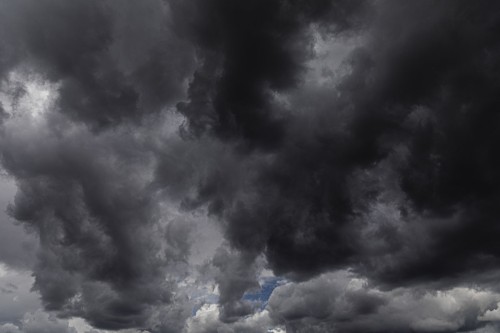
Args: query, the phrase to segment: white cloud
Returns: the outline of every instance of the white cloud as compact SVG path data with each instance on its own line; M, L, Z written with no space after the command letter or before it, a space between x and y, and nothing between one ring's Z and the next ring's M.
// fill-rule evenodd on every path
M10 72L8 76L0 84L0 103L3 108L9 115L17 117L30 118L34 120L38 119L52 107L58 95L57 91L60 85L48 81L42 78L42 76L27 68L17 68Z
M251 333L270 332L274 332L278 333L283 332L283 328L274 324L267 310L260 311L252 315L247 316L232 323L224 323L219 320L220 310L219 306L216 304L205 304L195 313L197 314L188 320L186 326L184 333L203 333L210 332L231 333L246 332Z
M481 321L500 321L500 303L497 303L496 308L491 310L487 310L483 315L478 318Z

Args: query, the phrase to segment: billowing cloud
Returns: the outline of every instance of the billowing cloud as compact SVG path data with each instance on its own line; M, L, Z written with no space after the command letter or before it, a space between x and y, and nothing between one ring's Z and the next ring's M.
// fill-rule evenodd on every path
M5 212L0 214L0 260L7 273L0 277L0 288L8 301L19 300L0 317L0 330L17 332L135 330L155 332L389 332L488 332L497 330L499 293L498 199L500 194L498 136L500 25L499 4L492 1L467 1L261 0L238 2L227 0L103 0L0 0L0 204ZM70 326L76 320L82 320L86 328Z
M159 0L138 3L133 1L120 2L80 1L65 3L58 1L2 1L2 30L4 34L1 45L3 55L0 70L7 73L16 66L33 66L49 80L60 84L60 110L74 119L85 122L94 128L98 128L126 120L139 120L142 114L157 111L166 104L174 102L182 96L184 82L194 62L192 47L178 38L171 27L171 13L168 5Z
M312 54L312 38L308 28L312 24L318 24L332 31L340 31L356 27L359 13L364 10L365 1L318 1L311 3L304 1L253 1L235 5L232 1L193 1L189 2L173 1L174 14L194 16L195 22L191 25L187 24L188 34L200 48L201 65L195 73L189 89L189 102L180 104L178 109L189 119L189 131L197 134L208 130L223 139L243 140L243 147L270 148L280 143L285 133L286 118L274 111L270 101L273 93L294 87L299 80L304 61Z
M309 281L296 284L291 283L277 288L270 299L269 310L276 323L284 324L288 332L434 332L450 332L465 331L481 326L485 323L498 321L493 314L497 309L497 303L500 298L499 293L468 287L456 287L444 290L434 290L426 286L411 288L398 288L388 291L372 286L367 279L358 277L344 271L322 275Z
M28 313L24 316L21 323L17 326L13 324L4 324L0 326L0 332L5 333L53 333L78 333L75 329L69 326L68 322L63 320L58 319L54 316L49 314L42 311L35 311L37 312Z

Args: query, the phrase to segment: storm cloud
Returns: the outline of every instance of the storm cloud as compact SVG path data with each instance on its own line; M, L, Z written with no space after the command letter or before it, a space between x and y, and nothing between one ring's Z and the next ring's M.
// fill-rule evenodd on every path
M0 216L0 278L2 295L22 302L0 318L0 332L74 332L110 330L164 332L494 332L498 330L500 258L499 234L500 164L499 136L500 4L494 1L251 0L247 1L211 0L103 0L0 0L0 201L6 212ZM70 326L82 319L87 328ZM24 289L32 284L32 295Z

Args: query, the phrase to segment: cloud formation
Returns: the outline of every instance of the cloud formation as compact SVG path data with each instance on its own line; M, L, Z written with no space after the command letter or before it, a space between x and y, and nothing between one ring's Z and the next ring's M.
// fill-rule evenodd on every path
M485 0L406 1L332 0L256 0L241 2L226 0L104 0L0 0L0 158L2 177L1 202L9 216L0 215L0 260L14 270L33 273L33 289L40 297L43 310L26 303L24 309L0 319L0 330L18 332L73 332L66 320L81 317L96 330L138 329L153 332L279 332L486 332L497 329L500 249L497 243L499 185L498 114L500 4ZM245 296L260 291L265 273L285 283L265 292L269 299L257 301ZM7 294L15 293L15 283L0 287Z
M287 332L450 332L467 331L484 325L482 323L498 321L493 315L498 307L499 294L473 288L459 287L438 291L426 288L398 288L388 291L381 290L369 284L367 280L356 277L346 272L341 272L324 274L312 280L298 284L288 284L277 288L270 299L269 310L275 321L286 325Z

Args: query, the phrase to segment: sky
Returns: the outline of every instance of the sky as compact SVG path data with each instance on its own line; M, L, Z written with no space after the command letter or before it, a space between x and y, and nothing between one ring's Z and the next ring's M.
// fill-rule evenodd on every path
M500 333L500 93L500 2L491 0L69 0L0 0L0 333L454 333Z

